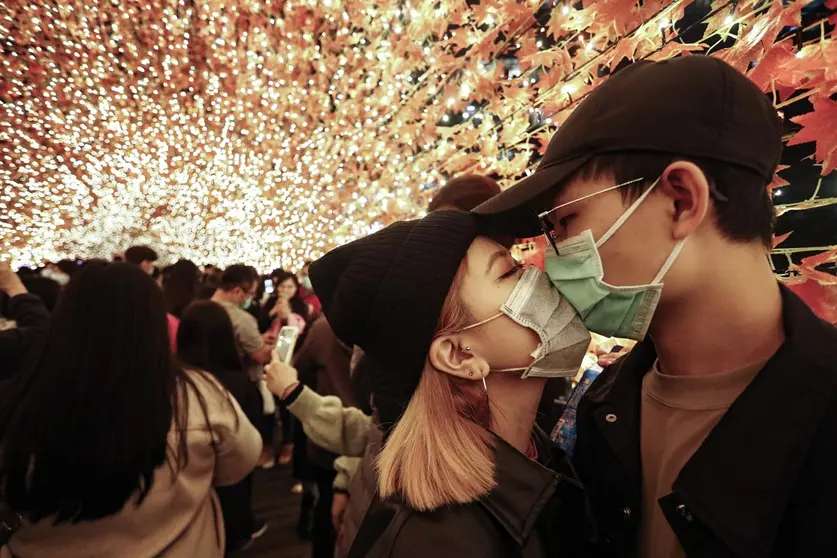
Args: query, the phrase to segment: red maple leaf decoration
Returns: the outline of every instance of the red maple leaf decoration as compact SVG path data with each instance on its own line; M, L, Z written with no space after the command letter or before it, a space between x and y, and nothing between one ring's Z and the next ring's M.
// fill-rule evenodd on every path
M486 74L479 76L474 88L474 97L479 100L487 100L493 98L496 92L496 89L501 82L501 75L503 71L503 66L499 63L493 70Z
M560 6L556 6L552 11L547 28L547 33L554 38L558 38L565 32L565 26L568 22L568 17L562 14Z
M528 56L525 61L533 67L543 67L546 69L550 68L560 61L563 65L564 64L570 61L570 58L564 49L556 47L548 50L537 52Z
M812 269L820 265L827 263L837 262L837 249L827 251L819 254L805 258L801 262L800 267L804 267Z
M611 40L618 38L636 27L641 21L641 16L635 0L602 0L589 4L585 3L585 9L591 9L595 11L595 17L589 30L591 35Z
M631 37L626 37L620 40L619 40L611 54L610 67L611 72L624 58L634 59L634 55L638 42L642 39L638 34Z
M707 45L701 44L686 44L674 42L670 42L663 48L647 57L647 60L660 61L668 59L683 54L687 54L693 52L699 52L705 49Z
M789 146L812 142L816 142L815 157L822 162L823 168L822 174L826 175L837 167L837 136L834 132L837 128L837 102L833 101L828 98L823 97L813 100L813 111L790 119L796 123L801 125L802 129L793 136L788 142Z
M788 40L775 45L767 51L754 68L749 72L748 77L764 91L768 91L773 85L776 79L782 70L782 65L794 58L794 54L792 44Z
M772 248L774 249L785 241L793 232L794 231L789 231L789 232L779 236L773 236L772 243Z
M522 105L529 105L531 102L532 91L526 87L514 84L514 85L503 86L503 92L502 97L505 102L513 106Z
M795 88L812 88L819 85L824 81L832 81L837 80L837 43L832 40L809 45L803 48L799 53L782 64L780 73L777 78L777 82Z
M473 54L476 59L491 59L497 47L496 42L501 30L501 27L494 27L493 29L485 34L469 52L469 55Z
M789 168L789 165L779 164L774 174L773 180L768 186L768 191L770 191L789 185L789 182L780 176L778 173Z
M505 1L501 9L506 20L513 29L533 17L533 9L525 4L521 4L514 1Z

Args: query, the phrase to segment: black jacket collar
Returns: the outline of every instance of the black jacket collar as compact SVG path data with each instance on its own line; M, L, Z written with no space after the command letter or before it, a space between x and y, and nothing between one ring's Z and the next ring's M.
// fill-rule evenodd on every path
M775 536L811 442L829 405L837 398L837 330L821 320L793 293L782 286L783 318L786 340L745 391L735 402L681 472L674 483L674 491L697 517L737 555L758 558L769 555ZM617 369L592 386L589 395L592 411L598 423L608 413L618 414L620 420L603 431L638 493L641 486L641 470L639 442L641 380L656 358L653 342L647 340L638 345Z
M495 437L495 473L497 485L490 493L481 499L480 503L498 522L518 545L524 546L531 534L537 519L546 504L555 492L558 482L558 475L544 465L549 465L553 457L554 443L536 426L533 436L539 453L538 462L528 458L499 437Z

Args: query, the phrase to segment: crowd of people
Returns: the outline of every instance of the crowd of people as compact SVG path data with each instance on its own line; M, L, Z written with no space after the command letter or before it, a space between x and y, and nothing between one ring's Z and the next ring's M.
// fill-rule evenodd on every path
M718 60L694 56L661 63L634 64L597 88L556 132L536 173L504 192L489 176L456 177L436 192L424 219L400 222L331 251L296 271L276 269L265 275L243 263L220 268L184 260L160 268L158 253L146 246L133 246L113 260L64 261L15 272L1 265L0 511L4 535L0 557L162 556L217 557L241 552L269 528L253 507L254 469L290 465L299 484L297 536L311 540L313 558L358 557L784 558L832 555L837 544L837 329L819 319L792 293L777 283L767 260L775 214L767 189L780 157L782 129L771 104L746 78ZM549 241L543 268L518 264L508 250L515 240L541 234ZM593 333L637 346L598 359ZM298 333L292 362L276 351L284 327Z

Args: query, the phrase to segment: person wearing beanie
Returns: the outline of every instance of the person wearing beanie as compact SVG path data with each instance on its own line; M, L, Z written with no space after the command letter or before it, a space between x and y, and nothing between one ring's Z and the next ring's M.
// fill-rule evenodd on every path
M374 363L363 356L363 351L356 346L351 366L353 382L363 385L356 398L361 409L345 407L338 398L321 395L310 389L303 389L281 407L289 410L292 415L302 423L306 435L317 445L327 450L342 455L333 463L338 473L333 485L335 496L332 508L332 517L339 530L338 558L346 557L361 521L373 499L376 489L377 478L374 465L381 443L382 436L369 411L365 411L369 406L368 375L365 371L374 369ZM428 212L455 209L467 212L500 192L500 186L491 178L478 175L464 175L450 180L436 192L428 207ZM301 281L313 297L308 270L312 262L306 262L303 268ZM296 383L299 379L290 367L281 382L284 387ZM549 382L542 401L552 400ZM496 237L505 247L512 244L501 237ZM320 302L316 299L316 312L320 312ZM347 509L351 495L351 508Z
M373 362L372 403L386 440L378 458L378 496L365 516L349 556L510 556L553 556L574 542L557 540L541 526L557 521L577 521L583 514L583 494L562 455L535 425L535 413L547 378L575 374L591 338L574 309L552 289L542 271L517 265L505 248L480 233L475 216L461 211L439 211L416 221L401 222L333 250L311 265L310 276L332 330L344 344L360 346ZM290 399L301 387L281 384L288 367L276 359L266 370L269 388Z

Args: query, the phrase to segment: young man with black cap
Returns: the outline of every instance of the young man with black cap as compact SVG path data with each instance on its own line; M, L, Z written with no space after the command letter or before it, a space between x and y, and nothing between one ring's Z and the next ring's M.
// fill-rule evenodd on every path
M633 64L593 91L554 135L536 173L474 210L500 231L520 237L546 232L552 244L546 266L554 285L577 306L590 330L651 338L639 344L630 355L601 374L579 403L573 460L589 496L593 516L586 536L595 556L656 558L807 557L837 554L837 330L816 317L804 303L776 281L768 261L775 212L767 189L781 154L782 123L768 99L742 75L716 58L690 56L664 62Z

